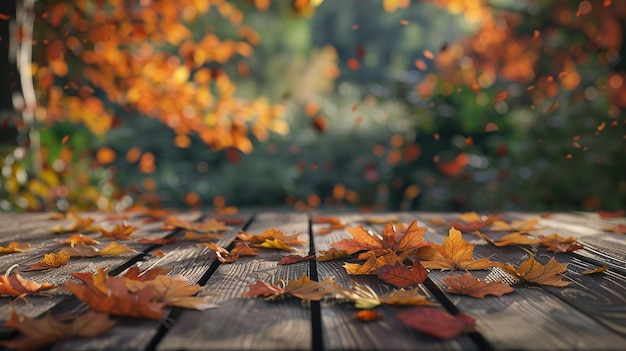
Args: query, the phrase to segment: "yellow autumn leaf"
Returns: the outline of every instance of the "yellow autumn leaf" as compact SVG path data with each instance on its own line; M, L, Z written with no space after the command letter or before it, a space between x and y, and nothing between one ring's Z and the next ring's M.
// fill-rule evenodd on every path
M419 249L416 254L421 261L424 267L429 269L452 270L479 270L501 265L498 263L492 262L487 258L483 258L476 260L473 257L474 245L469 243L462 238L461 232L453 227L450 227L449 234L444 240L443 245L432 246Z
M531 256L528 260L524 262L518 267L508 264L502 267L503 269L522 280L532 283L543 285L548 285L558 287L563 287L569 285L569 282L561 280L563 273L567 268L567 263L560 263L553 257L544 265L535 260L535 258Z
M104 229L100 229L102 237L115 238L115 239L128 240L131 238L132 233L136 231L138 228L133 226L126 223L120 224L116 224L114 228L110 231Z
M31 247L30 243L21 244L17 242L12 241L5 247L0 246L0 255L7 254L22 252L25 249L27 249Z
M258 247L273 249L276 249L288 251L292 251L295 249L294 248L284 243L282 240L278 239L267 239L260 244L256 244L253 246Z
M115 242L111 242L110 244L100 250L98 253L99 256L112 256L119 255L127 253L135 253L137 252L133 249L123 244L119 244Z

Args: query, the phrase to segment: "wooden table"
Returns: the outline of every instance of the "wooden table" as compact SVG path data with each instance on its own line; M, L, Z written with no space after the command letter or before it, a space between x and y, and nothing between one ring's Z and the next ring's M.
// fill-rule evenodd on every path
M376 308L386 318L370 322L359 321L353 316L358 310L351 304L328 299L309 302L290 297L267 301L261 298L241 298L241 294L259 279L273 284L281 280L295 280L305 273L316 281L331 276L341 285L349 286L351 280L370 286L379 293L392 289L376 276L349 276L343 268L345 259L321 262L309 260L289 265L277 265L277 261L288 252L263 248L258 256L241 258L233 263L220 263L208 248L195 242L181 240L165 245L138 243L137 238L183 237L183 230L164 230L162 219L148 223L140 213L124 220L139 228L126 243L140 253L104 258L72 258L67 265L52 270L19 273L24 277L40 283L49 282L62 287L72 272L95 271L99 267L108 268L110 276L120 275L130 266L171 268L170 275L178 274L187 278L191 284L199 283L219 308L200 311L168 307L166 319L160 320L114 317L116 324L106 335L87 339L73 339L55 344L52 349L157 349L219 349L289 349L360 349L497 349L580 349L593 350L626 349L626 235L607 232L602 229L625 223L625 217L606 219L595 213L576 212L572 213L555 213L541 217L537 226L544 228L532 234L558 234L576 237L585 248L568 253L552 253L536 245L496 247L467 232L463 233L465 240L475 244L474 258L489 257L494 261L518 265L532 255L544 263L551 257L568 265L563 279L572 283L566 287L553 287L516 282L514 292L500 297L490 296L481 299L447 293L442 279L451 273L432 270L420 288L436 304L434 308L454 314L462 312L476 319L475 330L450 339L438 339L410 328L394 317L397 313L411 307L381 306ZM423 239L441 244L448 232L452 220L459 221L455 213L387 213L383 214L329 213L320 214L267 212L252 214L237 214L228 217L244 219L242 223L233 225L217 243L227 248L241 229L254 234L273 227L287 234L297 234L305 244L296 246L294 254L305 255L327 250L331 243L352 236L342 228L327 234L317 234L318 230L329 225L315 223L314 218L333 215L352 228L362 224L374 232L381 233L384 224L364 224L367 219L396 220L407 223L417 218L419 226L428 228ZM55 239L66 238L69 234L53 234L50 229L53 225L69 225L73 220L52 220L49 213L4 214L0 215L0 247L12 241L31 243L31 248L22 252L0 256L0 273L17 264L13 271L42 259L43 254L58 251L64 245ZM30 318L86 310L68 291L57 289L44 296L28 296L26 300L17 300L12 297L0 297L0 321L7 321L12 309ZM188 212L175 215L188 221L204 221L221 216L210 213ZM96 223L109 229L121 219L108 219L104 213L82 213L96 219ZM473 273L480 277L497 277L511 281L512 276L497 268ZM503 219L509 221L537 217L535 213L505 213ZM16 338L16 332L3 327L0 339ZM581 272L599 267L609 267L606 271L585 276ZM152 255L158 250L165 252L164 256Z

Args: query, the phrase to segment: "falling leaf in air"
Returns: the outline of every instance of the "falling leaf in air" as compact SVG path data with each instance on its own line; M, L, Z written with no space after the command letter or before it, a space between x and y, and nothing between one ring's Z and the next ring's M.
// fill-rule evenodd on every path
M602 230L606 232L610 232L618 234L626 234L626 224L619 224L609 227L602 228Z
M48 283L44 283L40 284L26 279L16 273L8 275L0 275L0 295L6 295L19 296L25 294L31 294L55 288L56 286L52 284Z
M339 250L331 247L330 249L325 251L321 251L319 257L317 257L317 261L327 261L345 258L351 256L347 251L343 250Z
M458 215L459 219L464 223L461 223L454 221L451 222L452 226L458 230L463 231L472 231L481 229L491 224L496 221L500 220L503 216L503 214L495 215L480 216L475 212L469 212Z
M401 262L397 262L392 265L383 265L382 267L378 268L376 272L379 278L386 282L394 285L399 288L405 288L414 285L421 284L428 277L428 272L418 260L414 260L411 269Z
M172 306L200 310L216 308L219 306L208 302L204 297L195 296L202 288L197 284L190 285L186 278L179 275L170 277L163 275L159 275L150 280L139 281L137 280L126 280L126 286L131 293L145 289L148 287L153 287L152 300L159 303L164 303L168 306Z
M253 245L256 247L266 248L273 249L283 250L287 251L291 251L295 250L294 248L288 245L281 240L279 239L267 239L263 242L258 244Z
M262 243L269 239L272 240L277 239L288 245L301 245L306 243L298 239L300 234L287 235L281 231L272 228L265 230L261 235L256 235L250 234L242 230L236 237L243 241L251 243L258 244Z
M540 243L540 240L530 235L520 232L516 232L502 236L497 240L493 240L488 236L476 230L473 234L477 235L491 244L495 246L500 247L514 245L535 245Z
M77 232L94 232L99 231L102 227L93 224L95 220L91 217L83 218L78 217L74 223L66 227L60 226L53 226L51 229L52 232L56 234L72 233Z
M163 308L166 304L162 302L157 302L153 300L154 287L148 286L133 292L129 292L126 285L127 279L108 276L103 269L99 268L96 274L86 273L72 273L72 276L82 281L82 285L69 280L63 289L71 292L79 299L91 307L94 311L107 313L115 315L143 318L157 319L161 319L164 314Z
M329 277L320 282L312 281L306 274L302 274L301 278L285 283L281 280L281 284L284 288L278 285L273 285L262 281L258 281L254 284L248 285L248 291L242 293L241 297L265 297L266 300L271 300L281 296L293 296L305 300L316 301L320 300L322 296L330 294L329 287L336 284L333 279Z
M281 257L281 258L277 263L277 264L282 265L287 265L305 261L315 258L315 255L302 256L298 255L288 255Z
M0 246L0 255L23 252L22 251L31 247L30 243L21 244L17 242L12 241L5 247Z
M609 270L609 268L605 266L601 266L593 269L588 269L580 273L583 275L589 275L607 271Z
M138 228L128 224L125 223L121 224L116 224L114 228L110 231L104 229L100 229L101 235L103 237L125 240L130 240L132 233L136 231Z
M184 229L195 232L204 233L220 233L234 228L228 226L223 222L213 219L206 222L191 222L183 220L173 216L171 216L166 218L165 223L166 226Z
M21 271L34 271L41 270L58 268L64 265L66 265L70 257L69 253L61 251L62 252L45 254L43 260L32 264Z
M82 243L86 245L96 245L101 244L96 240L88 236L78 233L77 233L67 238L64 242L64 244L73 247L78 243Z
M431 308L414 308L409 310L403 311L395 316L404 323L412 328L431 336L441 339L447 339L456 337L462 333L471 332L475 329L473 327L475 320L471 317L460 313L452 315L444 311Z
M453 275L443 278L442 281L447 285L446 292L453 294L458 294L465 295L477 298L483 298L487 295L501 296L513 292L514 288L502 282L490 282L482 280L468 272L460 276Z
M473 257L474 245L469 243L463 239L460 231L453 227L449 229L449 234L444 240L443 245L435 245L418 250L416 254L422 261L423 266L429 269L452 270L480 270L500 265L498 263L492 262L487 258L483 258L476 260Z
M377 311L373 310L361 310L354 314L356 319L357 319L363 322L369 322L377 320L384 319L385 315Z
M538 230L543 228L537 228L536 225L539 221L541 217L536 217L528 219L522 221L514 220L510 223L504 221L498 220L493 222L489 230L498 231L510 231L525 232Z
M569 282L561 280L563 273L567 267L567 263L560 263L553 257L544 265L535 260L535 258L531 256L528 260L522 263L519 267L515 267L511 264L503 265L502 268L518 278L528 282L542 285L546 285L558 287L563 287L569 285Z
M384 227L381 238L375 235L370 234L362 225L354 228L345 228L352 235L352 239L344 239L331 244L335 248L346 251L350 254L365 250L366 251L378 250L403 251L414 250L431 244L422 240L423 236L427 228L418 227L417 222L414 220L404 232L399 231L394 224L388 224Z
M547 248L547 250L552 251L559 253L566 252L571 252L583 248L583 246L576 241L578 240L574 237L566 237L560 236L557 232L547 236L543 235L538 235L539 244Z
M15 329L21 333L20 337L13 339L0 341L1 346L18 350L37 349L50 345L59 341L77 338L88 338L104 334L116 323L109 319L107 314L90 311L78 317L66 318L56 318L51 315L47 315L43 318L33 319L17 314L15 311L11 311L11 315L5 326L10 329Z

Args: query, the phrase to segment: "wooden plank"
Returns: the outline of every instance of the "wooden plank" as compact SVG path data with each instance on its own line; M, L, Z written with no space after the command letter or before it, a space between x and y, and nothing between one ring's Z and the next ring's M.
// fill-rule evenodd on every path
M364 323L357 320L353 315L359 310L348 304L339 304L331 302L322 302L321 308L324 345L324 349L357 349L361 350L386 349L402 350L425 349L437 350L456 349L470 350L479 348L467 335L462 335L454 339L446 340L439 340L418 332L414 331L393 316L405 308L384 306L380 306L375 309L384 314L387 318L369 323ZM379 294L391 289L375 276L349 276L343 267L345 260L332 260L334 261L317 262L318 276L320 280L330 276L334 277L337 282L346 287L350 287L350 280L369 285ZM350 234L344 230L338 230L325 235L313 234L316 251L328 250L330 244L345 238L351 238ZM367 216L359 215L338 215L340 219L350 227L355 227ZM379 218L385 218L398 217L394 214L376 215ZM314 233L327 225L315 224ZM422 285L422 292L436 301Z
M162 327L174 323L171 313L172 309L168 308L162 321L119 317L114 318L119 322L108 334L98 337L86 339L79 339L68 341L63 345L63 349L82 350L101 350L105 349L128 350L146 349L159 332ZM147 269L153 267L161 267L172 268L170 275L180 275L186 278L192 284L196 284L215 260L214 255L203 245L196 241L189 241L181 240L160 248L168 253L163 257L146 256L147 260L138 262L138 266L142 269ZM227 247L241 228L243 224L235 226L230 230L224 233L219 243ZM183 231L179 231L172 238L182 238ZM240 216L245 224L249 216ZM182 219L188 220L185 215L176 215Z
M571 263L566 276L575 282L567 288L541 287L521 283L516 285L514 293L500 297L490 297L482 300L458 295L448 295L449 299L461 310L477 318L481 333L498 349L536 348L559 349L609 349L626 341L617 327L611 323L624 323L626 303L625 288L623 277L617 275L611 279L599 276L581 276L580 272L590 266L588 263L573 259L570 255L556 254L558 261ZM528 252L513 246L500 248L485 244L483 240L468 234L464 234L465 240L475 243L475 258L490 257L494 261L513 264L517 266L528 258ZM496 268L489 271L472 272L482 278L490 277L495 280L501 277L511 280L511 276L500 269ZM436 235L429 231L425 238L436 243L441 243L448 230L443 226L435 229ZM440 287L444 287L442 280L448 274L432 270L430 276ZM531 248L539 260L544 261L555 255L541 249ZM417 217L427 223L432 222L429 218L418 213L407 215L412 218ZM455 219L453 215L441 215L448 221ZM489 233L495 238L506 233ZM599 288L605 292L593 291ZM571 264L577 262L577 268Z
M308 262L302 262L291 265L276 265L279 258L289 253L282 251L262 249L258 257L243 257L231 264L221 264L206 283L206 290L214 295L210 301L219 304L220 308L201 312L184 310L176 323L157 346L157 350L188 349L218 350L231 349L311 349L311 322L308 304L292 298L273 301L266 301L256 298L240 298L241 293L247 290L247 286L261 280L275 284L280 280L293 280L308 272ZM260 213L245 231L254 234L259 234L265 230L273 227L289 235L301 232L299 238L307 243L296 247L296 254L308 254L308 217L304 214L272 213Z

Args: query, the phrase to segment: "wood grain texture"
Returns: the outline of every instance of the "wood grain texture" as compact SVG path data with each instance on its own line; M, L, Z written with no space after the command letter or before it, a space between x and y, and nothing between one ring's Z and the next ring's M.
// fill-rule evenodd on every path
M311 335L311 320L308 304L293 298L268 301L258 298L240 298L248 285L260 280L276 283L280 280L293 280L308 272L308 264L304 262L286 266L276 264L279 258L288 253L274 250L262 250L257 257L244 257L232 264L221 264L207 282L206 290L214 295L210 301L219 304L220 308L201 312L195 311L183 311L177 322L167 333L157 347L158 350L177 350L182 349L201 350L282 349L293 350L310 349L312 344ZM288 234L302 233L299 238L307 243L298 247L297 254L306 254L308 250L308 220L306 214L262 213L257 216L246 231L253 234L259 234L271 226Z
M414 331L393 316L404 308L380 306L375 309L386 315L385 319L367 323L361 322L353 316L359 310L348 304L340 304L333 302L323 302L321 306L324 342L324 347L331 350L344 349L373 350L382 350L386 349L403 350L423 349L428 350L445 350L458 349L469 350L478 348L467 335L462 335L454 339L446 340L439 340ZM390 287L375 276L349 276L343 267L346 260L335 260L331 261L317 262L319 280L330 276L343 286L350 287L350 281L353 280L361 284L367 284L379 294L389 291ZM327 250L333 242L346 238L353 238L346 230L338 230L328 234L313 234L316 251ZM393 214L380 214L375 216L353 215L340 215L339 218L351 228L363 224L363 219L371 217L382 218L398 217ZM326 224L316 224L313 228L314 233L320 228L325 228ZM425 294L429 294L422 286L422 290ZM430 295L432 301L436 300Z

